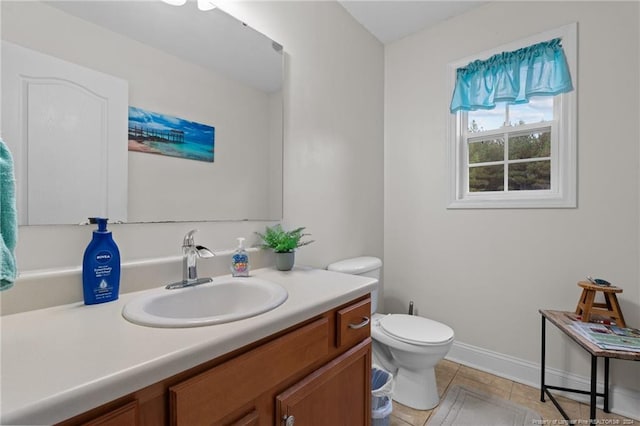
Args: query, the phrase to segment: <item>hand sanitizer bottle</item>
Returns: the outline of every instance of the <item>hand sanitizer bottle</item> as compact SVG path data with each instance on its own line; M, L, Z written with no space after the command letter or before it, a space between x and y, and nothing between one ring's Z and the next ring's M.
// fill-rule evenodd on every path
M231 268L232 276L237 277L248 277L250 269L249 264L249 258L247 253L244 247L244 238L238 238L238 247L234 253L232 257L232 261Z

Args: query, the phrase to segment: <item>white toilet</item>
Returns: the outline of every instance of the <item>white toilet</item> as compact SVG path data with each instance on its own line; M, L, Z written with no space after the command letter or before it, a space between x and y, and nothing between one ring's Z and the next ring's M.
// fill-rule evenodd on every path
M439 402L434 367L448 353L454 340L454 331L444 324L418 316L399 314L376 314L378 289L372 291L372 320L371 333L373 341L373 362L381 366L393 374L396 379L393 395L393 399L402 404L420 410L433 409ZM327 269L333 271L376 278L379 280L382 263L380 259L373 257L358 257L330 264Z

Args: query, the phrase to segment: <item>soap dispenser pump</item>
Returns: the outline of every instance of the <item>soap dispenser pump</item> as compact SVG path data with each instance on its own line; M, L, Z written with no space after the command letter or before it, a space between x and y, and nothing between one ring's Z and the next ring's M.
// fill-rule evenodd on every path
M249 264L249 258L247 253L244 247L244 238L241 237L237 238L238 242L238 246L233 255L232 256L232 261L231 268L232 276L237 277L248 277L250 269Z

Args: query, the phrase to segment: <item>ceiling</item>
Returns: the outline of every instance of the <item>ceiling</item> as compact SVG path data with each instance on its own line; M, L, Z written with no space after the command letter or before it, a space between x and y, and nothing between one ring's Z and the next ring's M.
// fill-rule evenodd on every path
M379 40L383 43L393 42L418 31L435 25L454 16L464 13L470 9L482 5L488 1L428 0L417 1L395 0L339 0L340 4L360 23Z

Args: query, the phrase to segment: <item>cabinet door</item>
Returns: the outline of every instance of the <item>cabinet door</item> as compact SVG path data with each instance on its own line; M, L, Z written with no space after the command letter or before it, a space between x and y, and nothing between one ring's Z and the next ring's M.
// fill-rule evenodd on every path
M276 397L276 418L279 425L294 426L370 426L371 380L371 339L367 338L359 344L304 379Z

